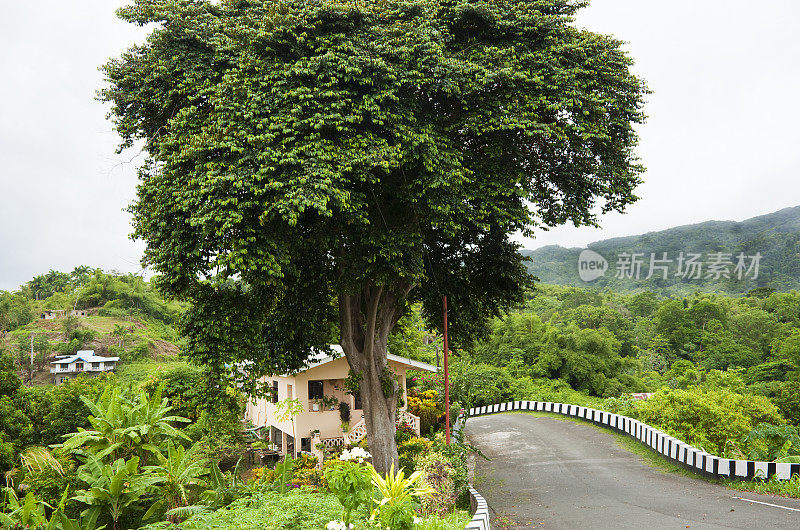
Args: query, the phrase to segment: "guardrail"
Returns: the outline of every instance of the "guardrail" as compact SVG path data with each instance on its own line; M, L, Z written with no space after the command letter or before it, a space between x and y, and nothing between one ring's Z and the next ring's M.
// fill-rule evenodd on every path
M465 530L491 530L488 505L485 500L471 485L469 489L470 495L470 499L471 509L473 516L470 522L465 526Z
M570 404L532 401L514 401L494 405L470 408L469 417L512 411L530 411L549 412L584 419L597 425L609 428L628 435L644 443L669 460L705 477L718 479L751 480L757 478L768 479L774 477L780 480L789 480L792 476L800 475L800 464L796 464L728 459L707 453L646 424L628 417L608 412Z
M470 499L470 506L473 516L469 523L465 526L465 530L491 530L489 510L488 505L484 498L478 493L470 483L469 487ZM462 409L457 420L452 427L452 432L454 436L463 429L466 419L465 411Z

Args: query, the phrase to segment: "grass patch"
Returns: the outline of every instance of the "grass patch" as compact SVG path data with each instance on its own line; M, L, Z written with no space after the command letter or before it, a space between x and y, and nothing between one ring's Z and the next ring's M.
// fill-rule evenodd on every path
M78 320L80 326L91 330L97 333L106 334L110 333L115 329L115 325L123 325L127 328L133 324L128 321L124 321L118 318L105 316L92 315Z
M471 519L469 512L462 510L456 510L443 518L431 517L423 518L421 522L415 525L415 530L463 530L464 528Z
M723 480L722 483L727 487L734 490L754 492L761 494L767 494L795 498L800 498L800 475L795 475L791 480L785 481L778 480L774 477L767 481L762 480L750 481L746 481Z

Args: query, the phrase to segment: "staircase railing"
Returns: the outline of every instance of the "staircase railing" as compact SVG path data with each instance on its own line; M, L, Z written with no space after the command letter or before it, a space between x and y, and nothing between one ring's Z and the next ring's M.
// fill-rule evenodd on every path
M359 442L365 437L367 433L366 429L366 425L363 418L352 427L348 433L344 433L344 439L345 445L351 445L355 444Z
M398 414L396 422L399 424L404 423L411 425L418 437L420 434L420 418L412 414L405 410L400 410Z
M348 433L344 433L343 440L345 445L353 445L361 441L366 436L367 432L364 419L363 418L352 427ZM398 414L396 421L397 424L405 423L411 426L418 437L420 434L420 418L402 409Z

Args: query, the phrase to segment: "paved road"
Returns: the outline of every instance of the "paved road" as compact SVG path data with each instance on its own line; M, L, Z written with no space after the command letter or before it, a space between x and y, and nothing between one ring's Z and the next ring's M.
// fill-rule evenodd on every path
M737 491L645 465L639 457L619 447L614 436L593 426L553 418L514 413L471 418L467 423L466 435L491 461L478 459L476 463L475 486L486 499L493 513L495 528L526 528L572 529L595 528L601 529L710 528L783 529L800 530L800 500L769 496ZM792 508L797 511L739 500L735 497Z

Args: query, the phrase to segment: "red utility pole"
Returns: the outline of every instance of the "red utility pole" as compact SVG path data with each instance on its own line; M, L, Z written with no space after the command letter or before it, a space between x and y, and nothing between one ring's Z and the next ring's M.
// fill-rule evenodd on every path
M443 360L445 379L444 378L445 394L446 440L446 444L450 444L451 431L450 418L449 382L448 357L448 322L447 299L446 294L443 298L443 315L444 319L443 336L444 343L443 346Z

